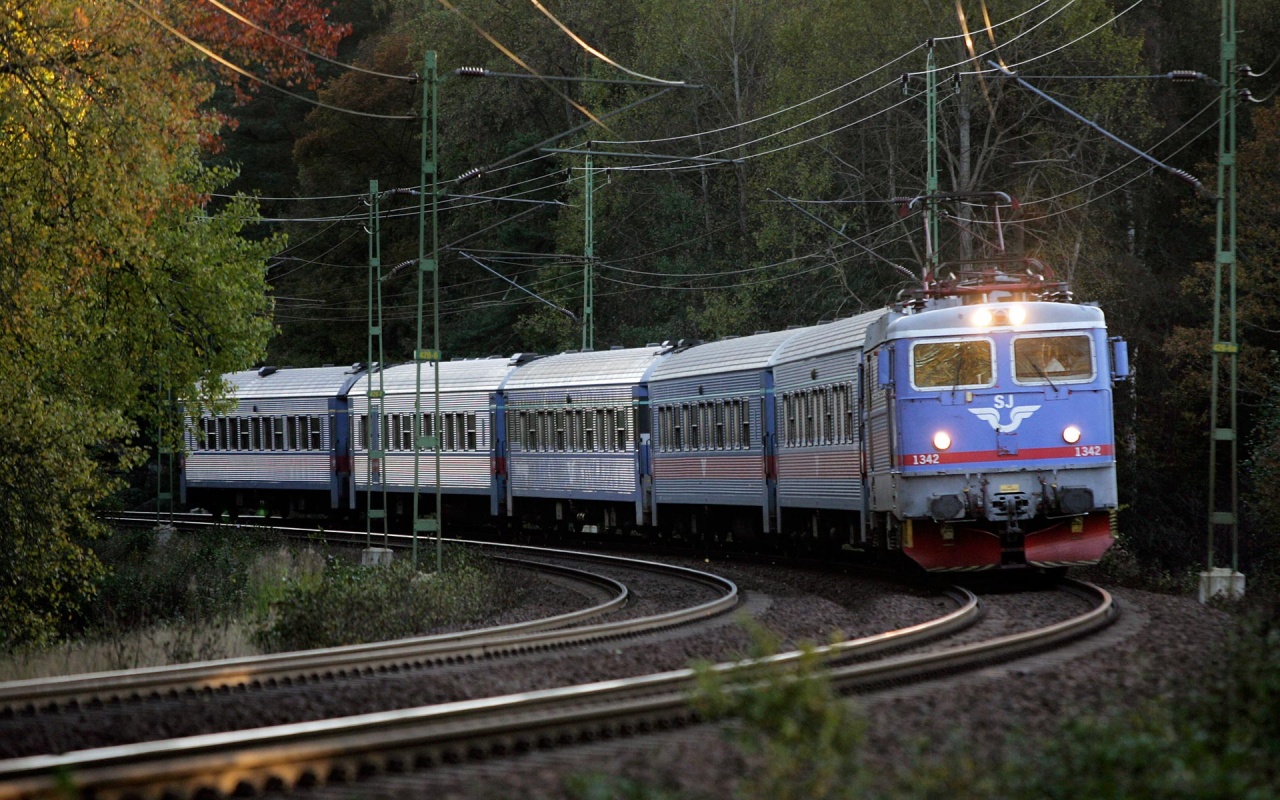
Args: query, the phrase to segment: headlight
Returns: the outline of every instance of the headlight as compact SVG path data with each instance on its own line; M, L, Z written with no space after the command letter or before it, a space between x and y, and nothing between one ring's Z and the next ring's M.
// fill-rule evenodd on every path
M1026 321L1026 309L1020 306L1012 306L1008 312L1009 321L1014 325L1020 325Z
M1069 444L1075 444L1081 439L1081 432L1079 428L1073 425L1069 425L1063 431L1062 436L1065 442Z
M973 316L973 324L978 327L988 327L992 324L993 318L992 312L988 309L982 308L976 311Z
M951 446L952 442L951 437L944 431L935 432L933 439L933 445L938 450L946 450Z

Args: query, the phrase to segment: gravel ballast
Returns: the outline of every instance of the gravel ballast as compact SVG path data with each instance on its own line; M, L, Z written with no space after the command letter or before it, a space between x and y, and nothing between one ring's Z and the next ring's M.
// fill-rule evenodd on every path
M1131 590L1115 591L1123 610L1119 621L1102 634L1049 653L955 677L897 688L853 700L869 720L864 750L872 764L888 768L936 743L963 741L975 758L992 756L1012 731L1039 736L1053 731L1063 714L1096 711L1161 695L1182 677L1204 673L1221 651L1230 623L1228 616L1188 599ZM695 659L729 660L751 650L752 638L735 618L722 617L694 626L639 638L485 663L250 692L240 695L125 705L115 709L47 714L0 721L0 757L60 751L413 706L677 669ZM356 787L316 788L318 795L377 797L564 797L570 777L594 771L694 795L727 796L745 771L743 758L726 742L719 725L706 724L675 732L530 754L493 763L443 768L397 776L376 776ZM789 648L801 642L826 642L837 630L850 639L925 621L950 611L951 602L926 592L863 578L760 564L689 562L694 566L737 581L745 601L741 610L772 631ZM1060 592L985 594L986 617L982 625L945 644L1036 627L1081 613L1084 604L1065 602ZM681 602L674 584L637 573L623 577L642 603L645 595L663 594L661 606Z

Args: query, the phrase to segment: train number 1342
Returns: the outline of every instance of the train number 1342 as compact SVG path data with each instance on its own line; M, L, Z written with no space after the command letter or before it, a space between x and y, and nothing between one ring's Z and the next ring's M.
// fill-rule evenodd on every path
M935 465L940 464L940 455L936 454L913 454L909 456L911 465Z
M1102 446L1094 446L1076 446L1074 449L1076 457L1102 456Z

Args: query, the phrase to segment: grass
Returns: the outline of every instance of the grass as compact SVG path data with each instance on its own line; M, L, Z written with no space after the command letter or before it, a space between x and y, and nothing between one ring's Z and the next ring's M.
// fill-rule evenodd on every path
M470 625L521 603L527 590L518 573L460 546L446 548L442 575L419 572L403 559L385 567L360 568L355 551L325 548L322 543L289 543L272 531L225 528L195 535L122 530L95 545L111 571L73 638L47 648L21 650L0 655L0 681L137 668L399 638Z

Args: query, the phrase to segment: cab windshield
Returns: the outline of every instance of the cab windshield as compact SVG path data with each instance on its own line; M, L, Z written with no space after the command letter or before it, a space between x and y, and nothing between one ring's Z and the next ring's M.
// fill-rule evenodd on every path
M986 339L964 339L945 341L924 341L914 343L912 347L912 384L917 389L953 389L982 387L992 385L994 381L993 358L993 343Z
M1081 382L1094 380L1095 372L1091 338L1086 334L1034 336L1016 338L1013 343L1015 380L1020 384L1055 384L1061 382Z

